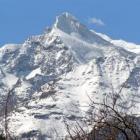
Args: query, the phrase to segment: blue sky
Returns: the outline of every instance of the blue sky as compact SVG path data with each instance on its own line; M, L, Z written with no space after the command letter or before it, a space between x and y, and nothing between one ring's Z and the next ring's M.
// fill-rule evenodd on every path
M104 33L116 39L122 39L140 44L140 0L0 0L0 46L1 46L7 43L22 43L27 38L31 35L39 34L43 32L44 28L47 26L51 26L55 20L56 15L58 15L65 11L69 12L75 16L83 23L96 31Z

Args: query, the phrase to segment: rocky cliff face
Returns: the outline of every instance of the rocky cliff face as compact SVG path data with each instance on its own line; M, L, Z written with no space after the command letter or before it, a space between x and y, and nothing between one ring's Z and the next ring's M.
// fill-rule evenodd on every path
M120 98L122 99L121 105L126 109L135 104L132 110L134 112L139 112L140 110L139 106L140 98L140 56L139 51L134 51L131 47L127 49L129 44L117 45L109 39L101 34L91 31L83 25L74 17L67 13L64 13L57 18L56 21L52 28L48 29L44 34L36 36L32 36L23 43L18 45L14 44L10 44L3 46L0 50L0 105L1 113L5 106L5 101L7 93L14 85L15 87L11 94L10 99L8 103L9 107L9 120L8 127L11 134L19 137L26 138L33 137L37 139L53 139L51 140L62 139L66 134L64 119L67 119L68 122L74 124L75 120L82 122L83 117L86 116L90 109L89 104L90 100L89 97L96 102L102 102L104 98L108 98L118 93ZM3 129L4 122L2 113L1 114L1 129Z

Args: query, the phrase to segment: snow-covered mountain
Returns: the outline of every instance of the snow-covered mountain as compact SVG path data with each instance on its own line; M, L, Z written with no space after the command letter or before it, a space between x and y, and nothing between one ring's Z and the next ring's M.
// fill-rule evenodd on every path
M124 104L123 104L127 109L130 105L135 104L133 111L140 112L140 47L133 44L122 41L114 41L108 37L90 30L82 24L74 17L68 13L64 13L57 17L53 26L47 30L44 34L30 37L22 44L8 44L0 48L0 108L2 112L5 106L5 101L7 93L14 85L15 87L11 94L9 104L10 108L9 113L9 120L8 127L11 134L15 136L24 138L35 137L36 139L61 140L66 134L66 129L64 123L65 118L68 122L74 124L75 120L82 122L83 117L87 115L90 108L89 103L91 98L97 102L102 102L104 98L108 98L114 94L118 93L123 86L120 96ZM0 127L3 129L4 122L2 113Z

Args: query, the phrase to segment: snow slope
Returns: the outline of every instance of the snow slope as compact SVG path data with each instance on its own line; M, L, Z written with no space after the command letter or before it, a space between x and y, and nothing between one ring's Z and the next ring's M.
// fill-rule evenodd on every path
M138 53L140 53L140 45L134 44L136 43L128 42L127 42L121 39L119 40L114 40L107 36L107 35L100 33L96 33L97 35L98 35L107 41L108 41L116 46L121 47L122 47L127 50L131 52ZM95 33L94 31L93 32Z
M84 116L87 116L89 109L90 98L97 102L102 102L105 97L107 99L117 93L125 82L125 86L120 94L122 100L121 104L127 109L130 105L135 104L135 106L131 111L139 113L140 111L140 102L139 98L140 90L140 58L138 45L132 49L129 47L129 43L116 43L109 38L102 34L97 33L90 30L82 24L74 17L68 13L64 13L57 17L55 22L51 29L49 29L45 34L30 37L22 45L7 45L1 48L0 49L0 78L2 79L0 82L0 105L1 103L0 109L4 112L4 102L8 89L10 89L12 85L11 83L15 83L18 78L20 81L14 90L10 98L9 121L9 132L20 139L33 138L40 140L44 139L51 140L60 140L66 136L66 129L63 121L66 120L71 124L75 125L75 120L82 124ZM4 123L1 115L1 124L0 129L3 129Z

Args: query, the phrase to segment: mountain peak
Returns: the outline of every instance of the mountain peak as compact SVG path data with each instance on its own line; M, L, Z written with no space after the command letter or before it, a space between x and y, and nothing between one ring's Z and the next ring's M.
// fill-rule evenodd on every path
M54 25L54 28L56 28L62 31L63 32L73 36L75 36L80 39L89 43L95 43L95 42L99 44L109 44L109 43L96 34L90 31L86 26L81 23L73 16L69 13L65 12L66 13L63 13L59 16L56 18L56 21Z
M69 13L67 12L62 13L60 16L57 16L56 21L54 25L54 27L59 29L69 34L72 32L77 32L78 28L79 28L80 24L76 18Z
M62 14L57 17L63 17L67 19L76 20L76 18L71 14L67 12L63 12Z

